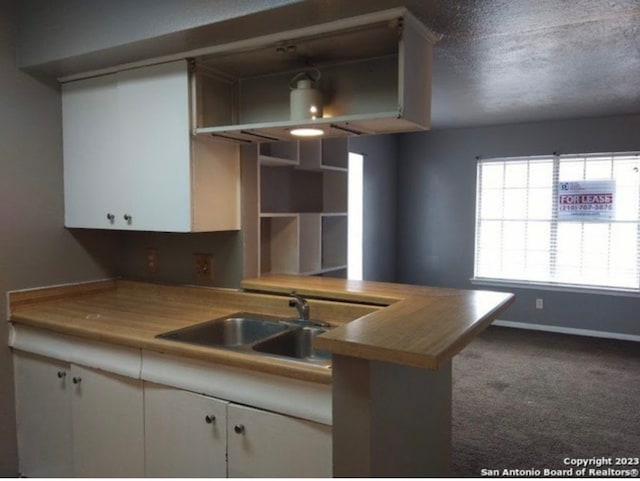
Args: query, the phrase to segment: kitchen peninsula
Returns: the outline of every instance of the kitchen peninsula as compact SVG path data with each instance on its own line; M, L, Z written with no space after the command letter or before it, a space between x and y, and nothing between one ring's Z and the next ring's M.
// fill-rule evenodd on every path
M270 417L279 412L288 421L303 422L299 436L320 436L312 449L303 451L311 460L325 449L332 449L328 471L312 471L313 475L356 476L425 476L450 474L451 452L451 359L513 302L512 294L324 278L276 275L242 281L242 291L184 286L166 286L117 280L10 293L11 344L16 354L27 352L126 376L142 384L155 383L195 393L202 393L232 403L263 409ZM308 299L312 317L328 322L335 327L315 338L315 347L333 353L332 368L214 348L183 344L156 338L158 334L240 311L292 317L287 295L294 290ZM232 435L229 435L228 460L221 475L248 475L245 461L239 469L232 463ZM151 475L149 439L140 441L148 463L133 475ZM244 425L236 423L232 430L244 436ZM208 414L207 423L216 419Z

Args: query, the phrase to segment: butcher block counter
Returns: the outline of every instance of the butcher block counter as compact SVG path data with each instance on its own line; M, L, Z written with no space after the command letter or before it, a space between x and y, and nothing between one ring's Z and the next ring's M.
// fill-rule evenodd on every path
M274 275L242 281L242 290L187 286L174 286L119 280L112 280L11 292L8 296L12 326L9 344L19 351L37 354L69 363L107 371L145 383L146 389L152 389L153 383L207 396L298 419L330 426L332 475L336 477L407 477L448 476L451 472L451 434L452 358L513 302L513 294L462 290L326 278ZM318 365L276 356L262 356L253 352L203 346L156 338L160 334L241 312L292 318L298 313L288 305L292 290L307 298L312 319L330 323L333 328L313 339L316 348L333 353L331 364ZM82 379L73 377L74 385Z
M251 290L284 294L293 290L305 296L380 305L385 307L316 338L316 347L335 353L376 361L382 361L419 368L436 369L448 361L470 342L513 302L514 295L509 293L438 288L399 284L317 277L304 277L285 275L274 275L242 281L242 286L247 290Z
M258 357L245 353L156 339L157 334L242 311L290 317L296 313L288 305L287 294L294 290L309 299L312 317L326 321L337 327L315 339L316 347L335 353L434 370L448 361L477 335L512 302L513 295L504 293L460 290L385 283L287 275L275 275L242 281L244 292L230 289L159 285L121 280L110 280L74 285L13 292L9 294L10 319L13 323L46 329L57 333L207 361L327 384L331 382L331 371L316 366Z
M241 292L237 290L188 286L172 286L117 280L107 280L98 282L13 292L9 293L10 321L15 324L45 329L60 334L210 362L325 384L331 384L331 373L329 369L303 363L253 355L248 353L184 343L155 338L159 334L239 312L249 312L295 318L296 311L288 306L288 297ZM380 309L381 307L323 301L310 301L312 315L338 326Z

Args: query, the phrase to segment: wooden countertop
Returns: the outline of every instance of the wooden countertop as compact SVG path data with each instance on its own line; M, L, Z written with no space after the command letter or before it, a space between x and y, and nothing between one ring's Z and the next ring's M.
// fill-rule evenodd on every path
M388 306L317 337L314 343L318 348L343 355L428 369L436 369L448 362L470 342L513 302L515 296L509 293L441 288L317 277L303 277L284 275L272 275L241 282L245 290L276 293L283 293L295 290L304 296L338 299L353 302L363 302Z
M485 291L473 291L315 277L275 275L242 281L244 292L228 289L202 288L190 286L167 286L127 281L108 281L9 293L10 319L13 323L28 325L78 337L207 361L320 383L331 384L331 371L325 368L226 350L174 342L155 338L157 334L242 311L279 315L290 318L292 312L282 295L295 290L310 299L312 317L325 320L339 326L316 338L316 347L338 354L435 370L447 362L509 306L515 297L511 294Z
M327 384L331 384L331 370L322 367L290 362L223 349L204 347L154 338L157 334L242 311L263 313L291 317L293 313L286 300L280 296L244 293L234 290L209 288L166 286L125 281L105 281L92 283L9 293L11 322L49 330L57 333L212 362L309 381ZM312 310L330 322L339 325L376 310L376 307L354 306L322 301L312 303Z

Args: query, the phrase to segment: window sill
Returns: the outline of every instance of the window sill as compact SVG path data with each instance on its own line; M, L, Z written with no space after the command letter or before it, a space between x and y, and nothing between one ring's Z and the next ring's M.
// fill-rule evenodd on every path
M640 297L640 291L631 289L615 288L594 287L566 284L556 284L540 282L485 278L470 278L471 284L478 285L494 286L512 288L519 288L554 291L567 292L582 294L590 294L635 297Z

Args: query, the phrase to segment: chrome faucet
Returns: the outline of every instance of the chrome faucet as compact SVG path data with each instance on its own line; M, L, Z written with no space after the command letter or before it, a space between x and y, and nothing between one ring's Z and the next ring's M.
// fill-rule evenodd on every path
M291 298L289 301L289 307L295 307L298 312L298 316L294 323L304 327L323 327L327 328L330 327L330 323L315 320L315 321L310 320L310 307L306 299L301 296L294 291L290 293Z
M295 307L298 312L299 322L307 324L310 320L310 309L307 301L303 297L299 295L293 290L290 295L292 297L289 301L289 307Z

